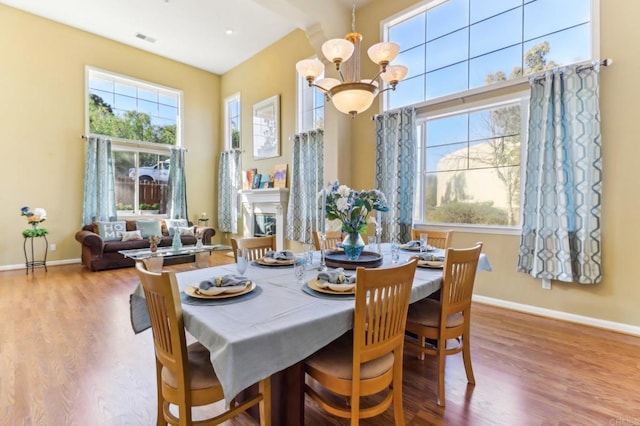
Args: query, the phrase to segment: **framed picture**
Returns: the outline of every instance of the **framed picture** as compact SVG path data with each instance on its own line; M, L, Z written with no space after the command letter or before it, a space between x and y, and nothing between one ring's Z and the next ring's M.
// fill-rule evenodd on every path
M260 159L276 157L280 156L279 117L279 94L253 105L253 155L254 159Z

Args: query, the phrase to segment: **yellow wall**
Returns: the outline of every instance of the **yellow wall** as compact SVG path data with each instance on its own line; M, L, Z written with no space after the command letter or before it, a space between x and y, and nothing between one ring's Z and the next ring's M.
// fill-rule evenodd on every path
M24 264L21 231L26 228L26 218L19 215L21 206L42 207L48 211L48 220L42 224L49 230L48 241L57 243L57 251L49 252L48 261L75 259L80 258L80 245L73 237L81 226L84 168L84 143L80 136L84 134L85 69L87 65L175 88L184 91L184 145L188 149L187 164L188 203L191 219L195 221L200 212L207 211L215 224L217 157L219 151L220 103L220 77L216 75L4 6L0 5L0 97L0 145L4 153L0 176L2 191L0 211L0 266Z

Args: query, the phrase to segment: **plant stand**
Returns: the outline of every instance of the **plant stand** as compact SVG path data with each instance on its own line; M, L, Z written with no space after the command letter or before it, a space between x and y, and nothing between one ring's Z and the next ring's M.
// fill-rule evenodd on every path
M42 266L45 268L45 272L47 272L46 262L48 250L48 241L45 235L40 236L32 237L24 237L23 249L25 257L26 274L28 275L29 271L30 267L33 274L35 266ZM44 257L40 260L35 260L34 241L35 239L39 239L42 238L45 244L44 253ZM29 240L29 244L27 243Z

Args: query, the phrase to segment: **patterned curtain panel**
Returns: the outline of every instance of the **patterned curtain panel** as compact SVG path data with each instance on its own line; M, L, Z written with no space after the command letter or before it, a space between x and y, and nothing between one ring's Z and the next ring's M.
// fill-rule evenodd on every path
M188 219L186 187L185 166L185 150L177 147L171 150L169 178L168 183L168 196L167 217L171 219Z
M523 221L517 269L534 277L586 284L598 283L602 279L600 222L602 193L602 163L599 100L599 65L594 63L593 67L572 67L547 72L543 79L532 79L529 124L529 136L524 189Z
M380 214L382 231L381 237L383 241L392 241L405 242L410 240L413 215L416 169L416 121L414 108L403 108L403 109L382 114L374 117L376 129L376 188L385 194L390 208L389 212Z
M240 184L241 177L240 172L240 151L234 150L232 151L225 151L220 154L219 168L218 199L218 227L221 232L229 232L235 234L238 232L238 217L239 213L238 202L238 191L241 189Z
M114 164L112 159L111 140L107 138L95 137L87 137L87 144L84 189L83 212L83 225L88 225L95 221L115 221L117 217L115 194Z
M317 230L319 213L318 194L324 185L323 180L324 168L323 170L324 152L323 134L322 130L316 130L293 136L293 148L291 178L287 218L287 239L313 245L313 231Z

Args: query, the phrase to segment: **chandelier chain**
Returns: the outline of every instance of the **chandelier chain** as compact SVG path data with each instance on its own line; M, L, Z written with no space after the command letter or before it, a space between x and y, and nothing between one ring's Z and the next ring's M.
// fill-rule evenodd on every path
M352 32L356 33L355 26L355 16L356 6L356 2L357 1L353 0L352 9Z

